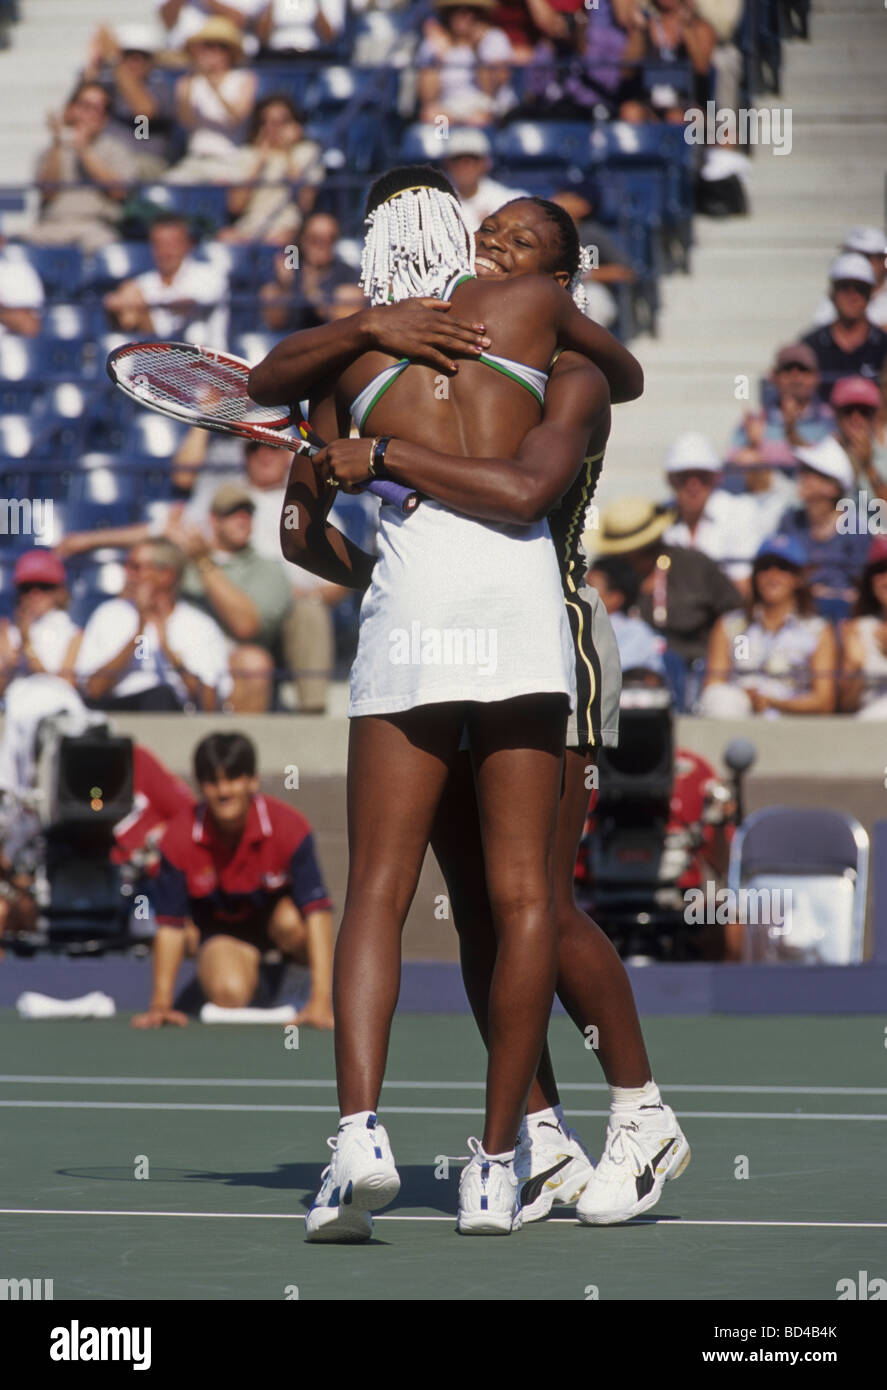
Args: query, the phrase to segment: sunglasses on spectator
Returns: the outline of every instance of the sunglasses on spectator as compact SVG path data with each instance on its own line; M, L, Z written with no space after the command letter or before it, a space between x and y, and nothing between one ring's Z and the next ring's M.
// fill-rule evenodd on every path
M835 408L838 415L844 415L859 414L870 419L876 415L877 409L873 406L855 403L852 403Z
M28 581L17 585L17 593L20 597L32 591L47 592L51 592L60 587L54 583L38 581Z
M867 298L871 296L872 286L865 282L859 282L847 280L834 282L833 288L835 292L843 290L852 290L862 295Z
M803 363L799 362L787 362L778 367L779 372L797 371L809 374L813 372L814 369Z

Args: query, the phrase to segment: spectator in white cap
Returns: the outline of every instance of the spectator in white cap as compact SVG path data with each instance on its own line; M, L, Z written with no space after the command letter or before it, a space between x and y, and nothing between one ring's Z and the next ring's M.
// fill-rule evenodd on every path
M525 190L510 188L489 176L492 165L490 140L481 129L465 127L452 130L444 146L446 153L442 161L443 169L453 184L459 196L464 221L470 233L474 233L488 216L513 199L525 196Z
M802 340L812 348L816 356L821 378L819 390L822 399L827 400L836 381L845 376L862 376L874 381L878 378L887 357L887 333L870 322L866 315L876 282L869 257L859 252L845 252L837 257L830 266L831 298L836 314L834 322L809 332Z
M778 533L799 541L804 550L807 571L818 613L833 620L842 620L848 616L856 594L856 584L865 565L869 536L861 533L853 520L854 510L838 503L855 501L856 482L852 463L836 439L830 436L813 447L797 449L799 507L789 509L782 518Z
M664 539L668 544L702 551L722 567L742 593L746 592L751 569L751 559L761 538L761 523L758 511L751 499L727 493L718 486L721 480L721 462L709 439L697 432L687 432L674 441L666 455L666 474L674 495L675 520L665 532Z
M155 65L155 53L164 46L160 31L148 23L128 23L99 27L91 41L84 77L99 81L110 93L109 130L125 143L136 164L137 177L151 180L162 175L169 163L169 144L173 123L173 106L169 84Z
M831 402L836 418L836 436L853 464L860 487L887 502L887 443L876 434L877 419L883 405L881 392L875 383L861 377L846 377L837 382L832 393Z
M887 235L877 227L860 226L849 229L840 251L847 253L856 253L866 256L870 263L875 279L875 285L866 310L868 320L879 327L887 329ZM813 319L814 325L821 326L834 322L836 315L835 307L830 297L826 296L820 301Z

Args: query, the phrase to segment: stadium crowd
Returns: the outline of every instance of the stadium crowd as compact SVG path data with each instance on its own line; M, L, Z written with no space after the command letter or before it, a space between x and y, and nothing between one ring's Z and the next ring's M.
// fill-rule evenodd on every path
M387 4L374 0L162 0L150 24L108 24L95 33L73 93L48 119L49 139L33 170L40 208L31 226L0 246L0 466L7 498L52 498L52 525L41 535L0 537L0 682L55 672L97 709L326 709L330 676L347 666L356 628L356 597L283 562L276 537L288 460L282 452L207 435L135 409L103 379L106 352L131 338L184 339L258 359L284 334L365 308L358 282L362 192L370 174L402 158L431 158L453 179L471 228L516 193L540 193L559 201L597 252L588 271L589 312L623 337L654 326L660 276L687 266L694 214L748 212L742 153L685 141L684 111L710 99L729 109L750 100L778 67L778 3L735 0L518 0ZM592 517L584 542L592 572L607 584L623 638L665 671L679 709L719 717L843 711L874 718L887 712L887 293L882 229L853 227L827 267L825 295L790 344L777 346L756 407L748 408L722 447L692 429L666 445L661 498L622 499ZM367 496L339 499L340 523L359 544L372 548L374 505ZM147 635L151 660L135 651Z

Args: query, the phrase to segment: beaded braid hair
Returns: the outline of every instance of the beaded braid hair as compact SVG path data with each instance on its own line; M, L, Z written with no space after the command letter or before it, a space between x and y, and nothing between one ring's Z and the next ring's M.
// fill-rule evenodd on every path
M388 172L372 186L367 202L367 230L361 262L360 285L373 305L419 296L439 296L451 278L463 270L474 272L474 243L465 226L457 196L448 179L430 166L409 166Z

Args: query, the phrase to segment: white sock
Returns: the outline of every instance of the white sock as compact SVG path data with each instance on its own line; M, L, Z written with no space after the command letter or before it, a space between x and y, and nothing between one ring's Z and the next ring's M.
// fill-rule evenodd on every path
M338 1127L341 1130L345 1125L349 1125L355 1123L366 1126L368 1118L375 1115L375 1111L364 1111L360 1112L356 1112L347 1116L341 1116Z
M478 1151L478 1155L484 1160L494 1162L499 1162L505 1164L514 1162L515 1153L515 1149L498 1154L488 1154L481 1145Z
M627 1088L611 1087L611 1113L623 1114L636 1111L642 1107L652 1107L662 1104L661 1097L655 1082L651 1080L640 1088Z

